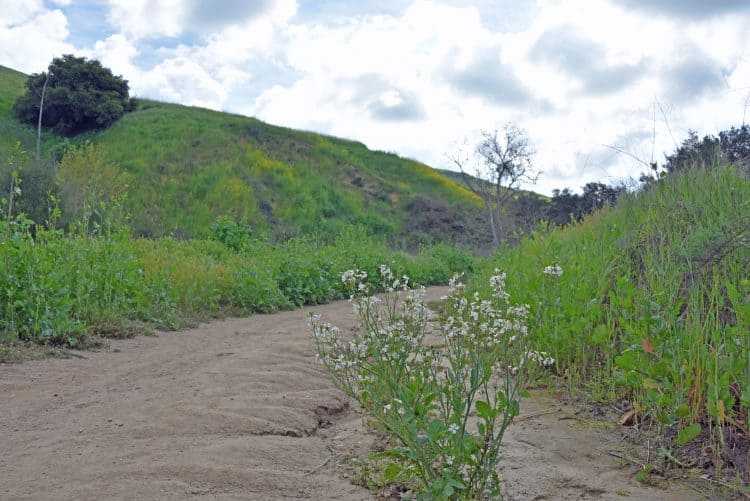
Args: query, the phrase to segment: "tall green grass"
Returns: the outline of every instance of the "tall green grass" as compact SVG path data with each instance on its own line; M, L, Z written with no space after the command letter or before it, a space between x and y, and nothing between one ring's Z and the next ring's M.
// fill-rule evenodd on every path
M483 287L495 266L509 273L508 292L521 302L531 304L532 325L530 333L535 349L548 352L556 359L556 372L569 378L572 385L586 384L595 396L611 401L627 396L641 419L651 420L663 434L678 433L676 444L684 444L704 432L721 442L727 429L746 430L750 397L750 179L732 166L715 166L709 169L695 169L671 176L641 192L622 197L616 208L602 210L575 226L560 230L541 229L516 248L500 250L475 277L476 288L489 295L490 291ZM543 273L544 268L558 263L565 271L558 277Z

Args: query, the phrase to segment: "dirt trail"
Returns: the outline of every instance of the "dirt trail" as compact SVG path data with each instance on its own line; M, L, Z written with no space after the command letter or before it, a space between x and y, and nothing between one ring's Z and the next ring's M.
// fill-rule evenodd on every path
M371 499L371 493L350 483L334 460L339 452L363 453L372 438L363 428L360 416L347 409L347 402L314 359L314 350L306 324L306 314L313 309L341 327L352 327L356 321L346 301L294 311L214 322L194 329L112 342L108 349L82 353L83 358L55 359L0 366L0 499L180 499L198 497L206 499ZM544 415L515 424L508 441L506 477L510 499L571 499L576 498L695 499L695 491L647 489L635 483L632 469L619 467L616 459L591 449L600 439L597 434L574 428L559 416ZM427 300L445 295L445 288L431 288Z

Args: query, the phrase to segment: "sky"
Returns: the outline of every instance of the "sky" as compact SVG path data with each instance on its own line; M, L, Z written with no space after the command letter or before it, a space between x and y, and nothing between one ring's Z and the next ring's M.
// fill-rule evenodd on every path
M711 135L750 119L750 1L746 0L355 0L0 0L0 64L28 73L44 71L53 57L68 54L95 58L129 81L132 95L253 116L270 123L358 140L372 149L394 152L438 168L452 168L447 157L476 143L482 131L493 131L510 122L524 129L535 151L534 165L542 174L533 190L548 194L555 188L579 188L591 180L609 183L640 176L650 161L661 162L692 130Z

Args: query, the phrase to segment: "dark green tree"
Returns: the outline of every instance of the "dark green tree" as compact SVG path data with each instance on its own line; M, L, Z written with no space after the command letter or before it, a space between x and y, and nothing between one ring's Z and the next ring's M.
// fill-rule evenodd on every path
M695 131L689 129L688 136L676 150L671 155L667 155L665 165L667 172L676 172L689 167L708 167L714 165L721 153L720 143L719 139L711 135L706 135L701 139Z
M750 169L748 159L750 159L750 126L744 124L739 127L734 127L720 132L718 138L712 135L706 135L701 140L695 131L689 131L688 136L672 154L666 156L665 166L668 172L675 172L688 167L701 167L705 168L714 166L718 160L722 159L741 164Z
M617 187L597 182L589 182L583 188L583 193L580 202L580 209L583 214L590 214L608 205L613 207L621 194L625 192L624 187L620 186Z
M719 133L719 138L722 152L727 159L733 162L750 159L750 126L744 124L740 127L736 128L733 126L728 130L723 131Z
M61 135L72 136L89 130L105 128L112 124L126 112L134 109L135 101L129 97L128 82L121 77L113 75L110 69L103 67L99 61L71 55L66 55L53 59L46 72L31 74L26 83L26 92L16 102L13 109L15 116L22 122L36 125L39 118L42 93L46 81L41 119L42 126L52 128Z
M519 191L516 200L516 220L522 232L529 233L536 229L540 222L546 218L550 205L549 201L536 193L524 191Z
M548 218L550 222L559 225L566 225L574 221L578 221L583 217L581 196L573 192L567 187L562 190L554 189L548 213Z

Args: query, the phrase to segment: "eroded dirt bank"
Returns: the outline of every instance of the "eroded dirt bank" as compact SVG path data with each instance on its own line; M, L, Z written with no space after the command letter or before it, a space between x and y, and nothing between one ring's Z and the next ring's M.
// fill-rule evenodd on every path
M44 360L0 367L0 499L183 499L197 496L206 499L371 499L372 495L343 476L344 469L334 460L350 453L363 453L372 437L363 427L361 417L347 408L346 398L336 389L316 361L305 315L312 309L345 329L356 323L349 303L344 301L295 311L214 322L195 329L113 342L105 351L81 353L84 358ZM697 492L675 486L667 490L643 487L633 479L633 468L622 467L615 458L597 451L603 437L556 412L521 420L509 434L504 471L510 499L699 499ZM522 410L544 409L555 402L531 402ZM446 288L431 288L427 300L434 300L445 294Z

